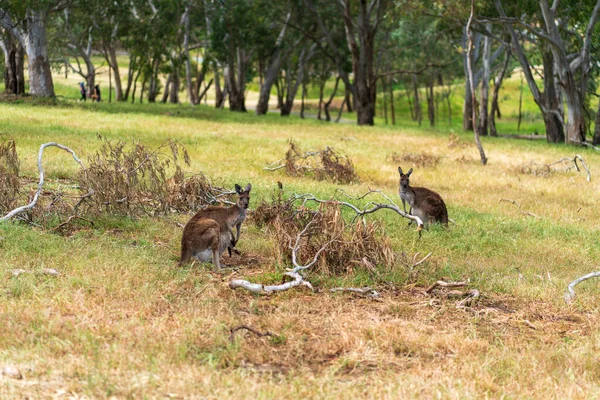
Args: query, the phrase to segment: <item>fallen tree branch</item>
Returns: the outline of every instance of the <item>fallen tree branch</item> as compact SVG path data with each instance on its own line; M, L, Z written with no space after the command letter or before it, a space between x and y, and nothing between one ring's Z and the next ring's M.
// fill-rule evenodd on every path
M11 211L3 217L0 218L0 221L4 221L9 219L19 214L31 209L36 205L43 188L44 180L44 173L42 165L42 159L44 148L52 146L57 147L71 153L71 154L75 160L83 169L85 171L86 169L83 164L80 160L76 155L74 151L67 147L57 143L53 142L49 142L41 145L39 150L38 157L38 161L39 181L37 190L31 203L27 205L17 208Z
M565 297L565 301L569 304L571 304L574 299L576 295L574 288L576 285L586 280L596 277L600 277L600 271L596 271L598 272L593 272L586 275L580 277L576 279L569 284L567 288L567 292L564 297Z
M535 218L540 218L539 216L533 213L524 211L521 210L521 206L519 202L515 200L511 199L506 199L502 198L504 199L500 199L500 202L508 202L513 204L517 206L520 212L525 215L531 216Z
M348 288L342 287L336 287L338 288L334 288L330 289L330 292L338 292L345 291L359 294L374 298L380 296L380 293L370 287L357 288L349 287Z
M94 222L88 219L75 215L71 215L67 220L59 225L52 230L57 231L59 230L68 224L74 219L79 219L87 222L91 224L91 226L95 226Z
M460 282L447 282L439 280L434 283L428 288L424 292L428 294L432 292L435 288L440 287L448 288L457 287L463 287L468 285L469 284L469 280L464 281Z
M565 166L565 173L571 169L575 168L579 173L581 170L579 166L577 160L579 160L587 173L587 181L590 182L591 180L591 175L590 171L585 162L581 156L577 154L574 158L565 157L557 161L545 165L549 168L553 166L560 163L565 164L565 162L569 162L573 163L573 166Z
M230 334L229 339L231 343L233 343L235 338L235 333L238 331L243 329L248 331L260 337L271 336L269 337L275 336L270 332L268 331L263 333L249 326L245 325L241 325L230 329Z
M298 286L305 286L314 291L312 284L304 279L300 272L306 270L316 263L320 254L332 243L337 239L334 239L323 245L315 254L312 261L305 265L299 265L297 261L297 252L300 246L301 238L307 234L308 229L314 221L319 212L316 212L313 216L313 220L309 222L306 226L297 236L294 246L292 248L292 262L295 267L282 275L295 279L278 285L266 285L250 282L246 280L237 279L229 282L230 289L242 288L257 294L269 294L280 291L285 291Z
M480 297L480 293L479 290L475 289L471 289L464 293L465 298L458 302L456 306L456 308L465 308L470 307L476 304Z

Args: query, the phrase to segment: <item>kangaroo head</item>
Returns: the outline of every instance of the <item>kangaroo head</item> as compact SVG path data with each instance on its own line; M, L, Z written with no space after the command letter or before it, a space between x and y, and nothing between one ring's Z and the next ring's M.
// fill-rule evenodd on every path
M243 209L247 209L249 205L250 196L251 184L249 184L242 190L241 186L237 184L235 184L235 188L236 192L239 196L236 202L236 204L239 208Z
M410 183L409 178L413 170L411 167L408 172L404 174L401 167L397 167L400 175L400 188L402 189L406 189L409 187Z

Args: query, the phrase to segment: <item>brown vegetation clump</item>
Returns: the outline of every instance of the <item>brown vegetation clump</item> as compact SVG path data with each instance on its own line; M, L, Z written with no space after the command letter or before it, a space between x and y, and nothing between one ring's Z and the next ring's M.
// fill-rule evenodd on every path
M20 191L19 172L19 161L14 140L13 139L0 141L0 213L4 213L13 209Z
M131 216L150 215L164 215L170 212L183 212L196 209L211 202L222 193L222 189L213 187L205 176L201 174L186 178L179 164L180 153L185 163L189 165L189 157L185 148L177 142L169 140L154 150L147 148L144 144L136 143L128 150L125 142L112 142L100 137L104 144L89 160L87 170L80 173L79 179L80 187L83 193L93 193L86 202L89 211L93 213L102 212ZM173 177L168 177L171 169L175 170Z
M253 213L253 221L260 227L266 226L275 241L278 255L289 261L292 255L292 249L300 233L307 228L299 243L297 254L299 264L304 265L312 260L314 256L325 244L330 243L320 257L313 270L332 275L353 273L354 268L365 268L374 273L376 266L391 267L394 263L395 257L388 237L384 235L381 225L376 222L367 222L361 219L353 223L346 222L342 215L340 204L334 201L321 204L317 210L295 205L296 199L282 200L280 195L270 203L262 202Z
M361 182L354 168L352 161L345 155L338 154L334 149L327 147L323 150L313 151L302 153L299 148L294 142L290 141L290 147L286 153L284 166L287 174L291 176L311 176L317 180L324 180L328 179L336 183L347 184Z
M524 174L538 176L545 177L553 172L549 164L543 164L532 161L532 162L527 163L520 165L517 169L519 173Z
M430 154L423 153L421 154L408 153L403 155L399 155L398 153L394 152L389 157L391 161L395 164L408 164L413 167L435 167L439 162L440 157Z

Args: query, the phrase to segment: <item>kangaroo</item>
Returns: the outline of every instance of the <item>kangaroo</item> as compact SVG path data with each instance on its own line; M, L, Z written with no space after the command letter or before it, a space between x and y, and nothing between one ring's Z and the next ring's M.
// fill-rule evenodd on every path
M194 257L203 263L212 260L216 272L220 271L220 257L226 248L230 251L237 243L239 239L241 226L246 217L246 211L249 205L251 184L248 184L244 190L236 183L235 188L238 195L237 203L231 207L211 206L197 212L184 227L181 244L181 257L179 262L180 266ZM237 231L237 236L233 231L234 226Z
M441 196L437 193L429 189L421 187L410 187L409 178L413 170L412 167L405 175L401 167L397 167L401 178L399 182L400 186L399 194L406 213L406 203L408 203L410 208L408 213L416 216L420 218L424 224L441 223L447 226L448 222L448 215L446 206Z

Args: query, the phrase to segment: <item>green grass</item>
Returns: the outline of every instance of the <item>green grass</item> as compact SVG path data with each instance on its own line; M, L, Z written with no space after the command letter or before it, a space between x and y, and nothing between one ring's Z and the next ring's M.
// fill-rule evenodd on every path
M300 289L265 297L228 289L226 284L232 277L277 284L287 264L277 256L271 235L247 221L239 245L245 261L237 274L213 275L208 266L177 267L181 230L176 223L186 223L187 215L132 220L109 215L96 218L93 229L83 222L71 237L19 223L0 223L0 273L4 276L0 288L0 367L13 364L25 374L22 381L0 376L0 398L45 398L63 392L93 398L221 397L232 398L489 398L562 398L599 396L597 281L578 285L575 305L567 306L561 296L573 278L598 269L600 208L598 204L600 156L592 150L499 138L482 138L490 163L481 167L471 134L460 132L460 94L455 94L456 127L417 128L407 117L407 106L399 99L398 125L368 127L286 118L271 114L262 117L188 105L79 103L69 100L71 86L57 82L57 93L64 95L54 106L26 100L0 104L1 132L16 139L22 176L36 180L38 145L53 140L73 148L85 163L100 145L95 135L156 147L167 138L177 139L188 148L192 161L189 172L202 171L227 188L236 183L253 185L251 208L270 196L279 180L288 194L309 192L327 199L338 187L355 196L377 187L397 202L398 172L392 153L440 157L438 163L428 167L401 161L403 168L414 167L412 185L431 187L445 198L453 224L424 231L422 238L397 215L384 209L367 218L380 221L400 261L390 268L379 268L372 274L358 267L347 276L307 275L321 293ZM287 176L283 170L268 172L262 167L284 156L290 137L305 150L332 146L351 157L362 183L341 185ZM469 310L455 309L456 300L425 296L421 291L437 279L467 280L482 293L481 303ZM49 147L43 159L50 189L75 179L78 168L67 153ZM524 173L522 167L531 162L548 163L580 153L593 174L591 183L573 169L540 176ZM328 287L345 286L371 286L382 293L379 301L328 292ZM275 335L264 339L239 331L231 342L228 329L244 324ZM507 128L514 124L514 87L508 91L503 108ZM430 252L432 256L412 272L403 260L420 259ZM58 277L42 274L44 267L61 271ZM30 273L11 278L12 269L27 269ZM500 199L518 200L520 208Z

